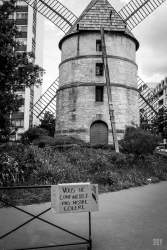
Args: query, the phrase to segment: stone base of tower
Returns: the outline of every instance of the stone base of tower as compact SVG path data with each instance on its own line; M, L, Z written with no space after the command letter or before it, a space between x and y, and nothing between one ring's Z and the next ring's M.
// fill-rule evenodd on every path
M113 139L110 122L108 105L107 92L106 86L103 85L104 89L104 98L103 102L95 102L95 92L96 86L87 85L82 86L78 84L78 85L74 87L67 86L63 88L58 90L57 97L57 107L55 136L58 135L65 135L75 137L83 140L92 144L113 144ZM115 116L116 128L118 140L120 140L123 138L125 130L127 126L138 126L139 124L138 94L136 90L120 86L112 86L112 92L113 104Z
M55 136L55 137L58 136L69 136L74 138L83 140L85 142L90 143L94 145L101 145L99 144L108 145L106 144L111 145L113 145L113 138L111 130L110 132L109 130L107 143L91 143L90 132L90 130L84 130L84 131L82 130L81 132L77 131L71 131L63 130L61 131L56 131ZM124 132L123 130L118 132L117 131L117 136L118 140L124 139L123 138L125 130Z

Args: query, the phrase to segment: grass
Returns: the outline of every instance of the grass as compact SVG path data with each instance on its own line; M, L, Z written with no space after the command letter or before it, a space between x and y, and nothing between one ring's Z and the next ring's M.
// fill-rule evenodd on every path
M24 170L24 177L15 183L11 183L11 185L28 185L68 183L77 182L85 182L89 181L92 183L97 183L99 186L99 192L111 192L138 186L145 185L163 180L167 180L167 168L166 159L159 156L149 154L147 155L136 156L131 154L116 153L110 149L94 148L79 146L74 146L67 149L50 147L40 148L36 146L29 146L23 147L23 145L17 145L17 147L8 148L7 154L15 158L16 164L22 170ZM48 189L34 190L31 189L23 191L10 191L10 193L3 192L3 198L6 200L14 200L18 204L28 204L44 202L50 200L50 190ZM1 166L4 164L0 161Z

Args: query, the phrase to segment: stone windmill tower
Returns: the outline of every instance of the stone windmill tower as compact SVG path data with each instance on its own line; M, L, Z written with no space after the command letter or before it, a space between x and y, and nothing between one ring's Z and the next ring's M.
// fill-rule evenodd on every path
M126 126L135 126L139 124L138 92L137 89L137 66L135 60L136 51L140 45L131 32L127 29L126 24L123 20L107 0L92 0L65 36L61 40L59 44L61 51L61 62L59 68L59 87L57 92L56 125L56 134L68 135L78 137L92 144L102 144L113 143L112 132L110 122L106 83L102 58L102 49L100 28L103 27L104 31L107 55L110 79L112 100L115 115L116 133L119 140L123 137Z

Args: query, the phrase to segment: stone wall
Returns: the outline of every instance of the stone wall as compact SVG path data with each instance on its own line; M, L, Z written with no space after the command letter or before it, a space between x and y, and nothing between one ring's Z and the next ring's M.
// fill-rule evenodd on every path
M112 143L111 127L109 118L108 105L107 90L105 86L105 76L96 76L95 66L97 62L102 62L101 52L96 51L96 40L100 38L100 33L97 32L92 34L88 33L83 33L79 35L74 35L62 42L62 61L60 65L60 84L57 97L57 113L56 134L66 134L74 136L78 136L82 139L89 141L90 129L92 122L99 120L106 122L110 131L109 136L109 143ZM137 90L137 66L135 62L135 56L136 48L133 40L121 34L112 34L107 33L105 37L106 41L109 68L110 72L111 89L113 101L118 138L121 139L123 135L126 126L139 124L138 95ZM104 102L95 102L95 87L96 85L104 86Z

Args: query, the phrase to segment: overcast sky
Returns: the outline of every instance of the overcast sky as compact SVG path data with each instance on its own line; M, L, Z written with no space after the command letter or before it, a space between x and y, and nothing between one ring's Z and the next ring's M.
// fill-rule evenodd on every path
M136 54L137 58L136 58L138 66L138 75L146 82L158 82L167 77L167 1L166 1L132 31L140 43L140 47ZM44 78L43 91L47 89L52 82L58 77L58 66L60 62L60 51L58 45L59 40L63 37L64 33L57 28L49 21L45 20L44 35L44 66L43 66L46 71ZM58 0L62 3L67 7L75 14L76 14L78 17L91 0ZM109 1L117 11L126 4L129 0L109 0Z

